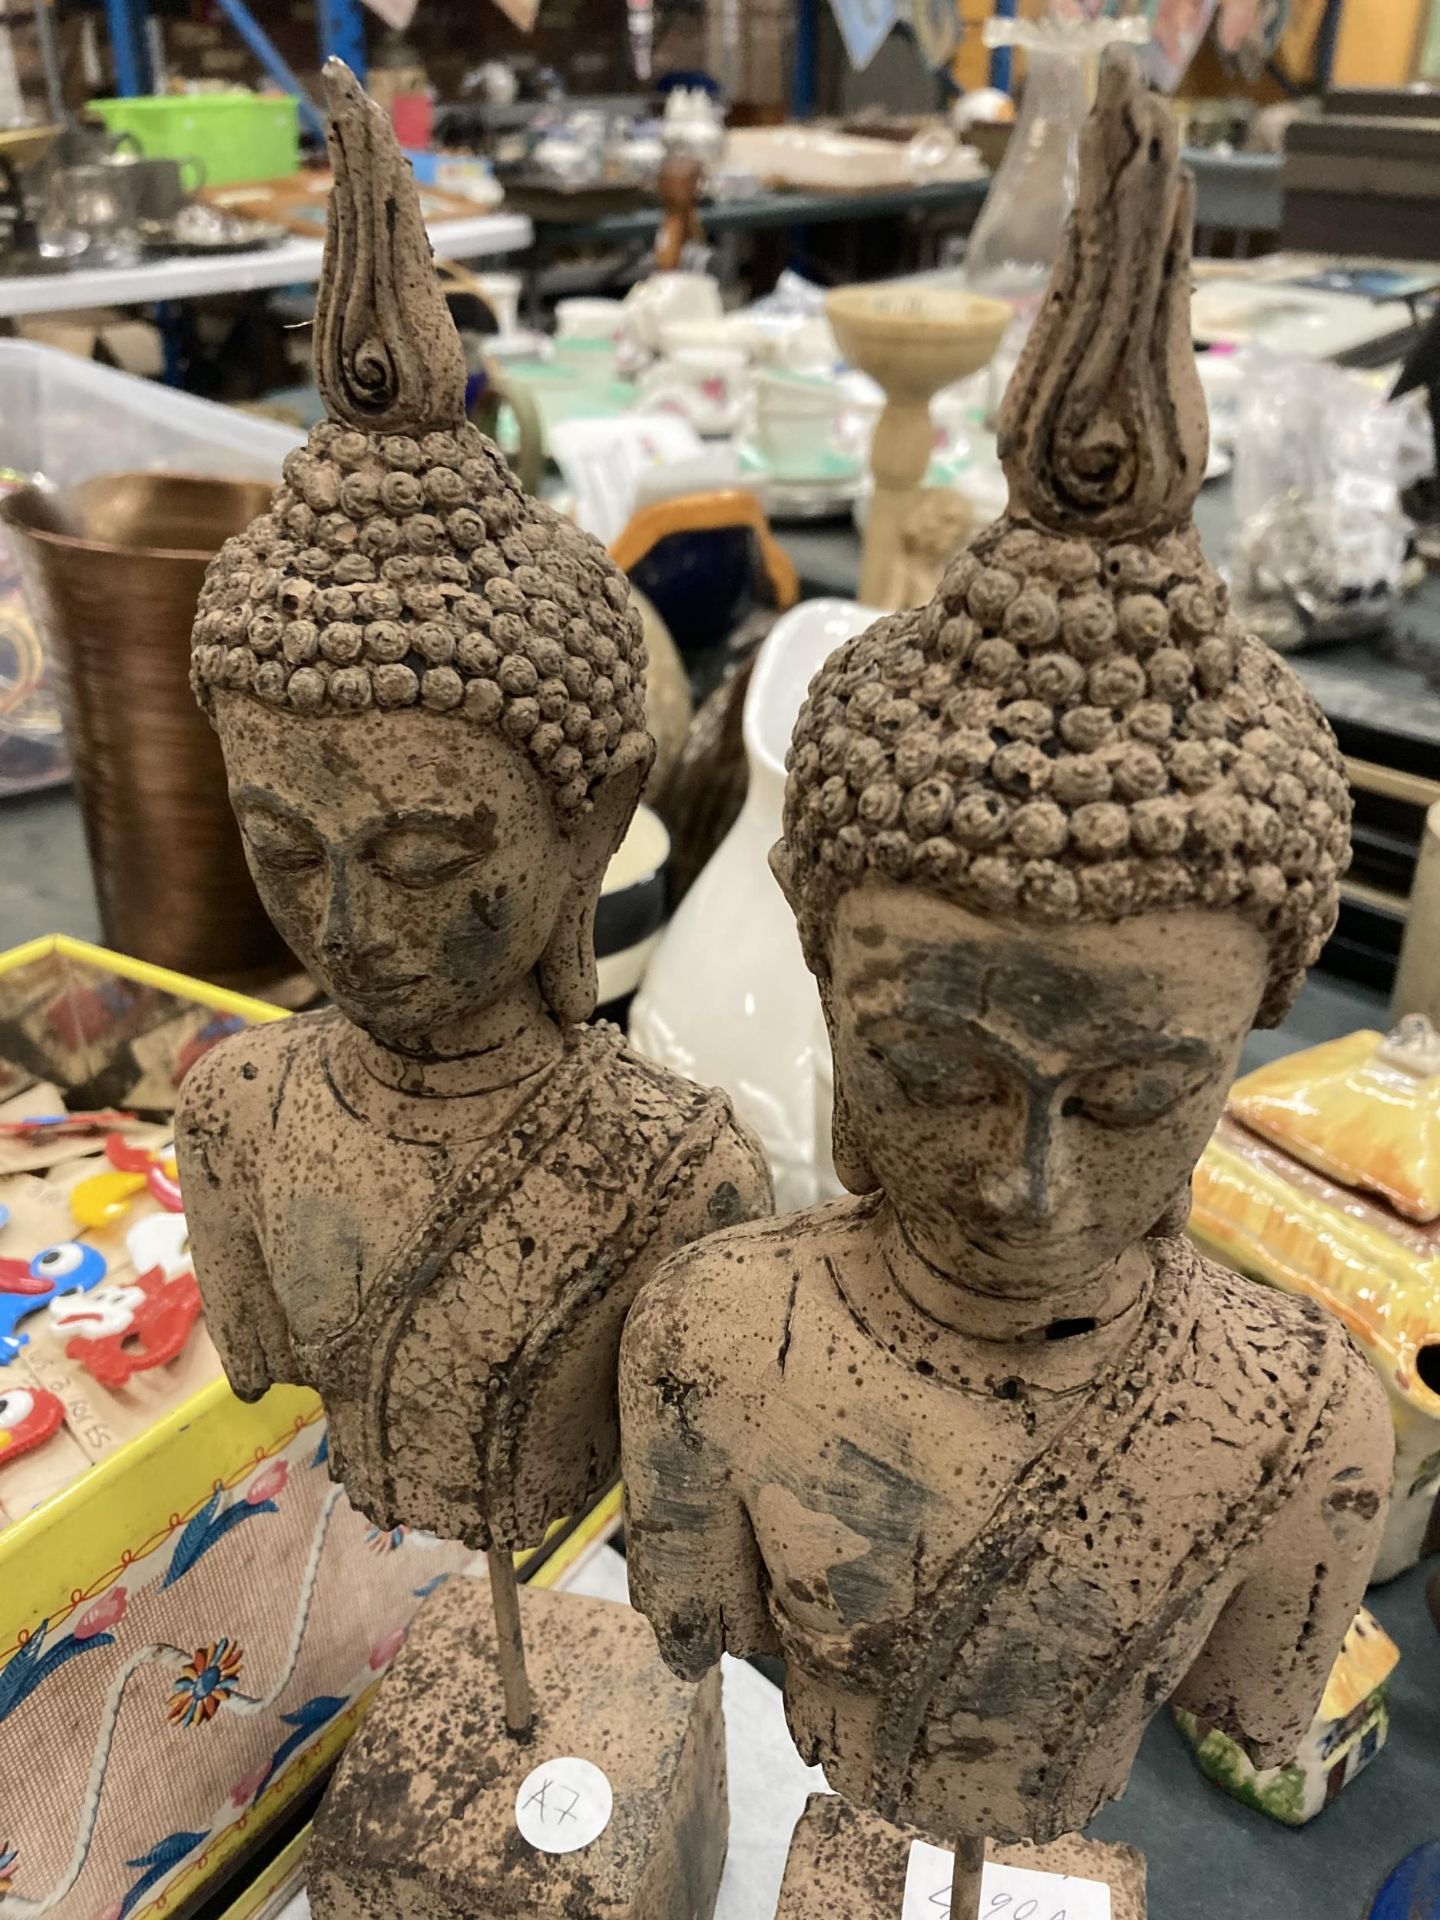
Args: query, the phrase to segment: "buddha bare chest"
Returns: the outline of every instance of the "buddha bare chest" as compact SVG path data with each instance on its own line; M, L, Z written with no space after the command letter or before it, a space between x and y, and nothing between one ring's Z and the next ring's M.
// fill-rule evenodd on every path
M325 1401L338 1473L377 1525L411 1524L483 1545L498 1537L529 1545L612 1469L616 1446L613 1356L628 1299L625 1248L630 1209L626 1195L597 1187L577 1197L562 1142L527 1153L507 1134L449 1149L387 1139L359 1122L337 1129L323 1181L288 1147L283 1126L255 1204L260 1241L275 1296L284 1315L297 1372ZM550 1433L556 1406L566 1408L564 1430Z
M478 1201L442 1271L424 1276L426 1229L457 1173L456 1159L447 1150L372 1138L340 1141L324 1184L295 1179L280 1154L259 1198L262 1241L270 1276L297 1349L338 1350L376 1310L378 1288L388 1288L418 1334L436 1320L476 1363L502 1357L546 1292L545 1260L536 1260L536 1236L527 1229L527 1196L498 1195L490 1207Z
M786 1357L786 1380L757 1403L745 1428L743 1498L767 1578L767 1608L787 1664L787 1715L802 1752L844 1793L918 1825L942 1826L959 1800L974 1830L1012 1834L1078 1825L1123 1782L1146 1712L1144 1687L1173 1691L1204 1644L1233 1585L1224 1554L1208 1553L1256 1463L1230 1447L1193 1469L1205 1432L1173 1403L1125 1430L1123 1467L1112 1444L1112 1396L1102 1388L1027 1405L894 1375L883 1392L865 1389L878 1361L853 1357L832 1320L807 1347L801 1322ZM1190 1452L1193 1498L1186 1525L1161 1512L1153 1490L1173 1479L1174 1448ZM1103 1730L1092 1750L1072 1752L1055 1731L1080 1724Z
M772 1611L784 1638L814 1639L817 1649L859 1633L867 1639L909 1616L920 1596L945 1567L964 1555L1032 1458L1038 1442L1013 1407L993 1407L912 1377L903 1402L891 1395L880 1413L858 1376L827 1366L825 1379L807 1380L802 1358L789 1396L768 1395L746 1432L754 1437L745 1464L746 1502L756 1541L769 1575Z
M1100 1660L1146 1620L1182 1579L1194 1540L1206 1536L1215 1519L1251 1493L1262 1471L1264 1436L1215 1436L1205 1397L1188 1388L1144 1406L1123 1384L1124 1350L1093 1352L1096 1378L1061 1391L1018 1378L1016 1356L997 1347L993 1377L966 1357L964 1386L888 1352L855 1322L832 1290L802 1287L790 1323L782 1377L767 1369L741 1432L739 1461L749 1522L767 1572L772 1616L793 1660L846 1685L848 1671L876 1673L876 1654L969 1587L1003 1594L1013 1634L1039 1642L1051 1617L1072 1623L1071 1651L1082 1645ZM1158 1523L1152 1489L1169 1484L1184 1460L1195 1492L1193 1526ZM1116 1445L1123 1446L1126 1471L1099 1471ZM1031 1590L1021 1573L1044 1566Z

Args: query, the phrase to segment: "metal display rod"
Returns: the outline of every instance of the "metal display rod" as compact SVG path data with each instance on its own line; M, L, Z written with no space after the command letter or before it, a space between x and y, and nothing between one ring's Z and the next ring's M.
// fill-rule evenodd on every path
M60 64L51 9L51 0L35 0L35 22L46 86L50 118L55 124L62 124L66 118L66 113Z

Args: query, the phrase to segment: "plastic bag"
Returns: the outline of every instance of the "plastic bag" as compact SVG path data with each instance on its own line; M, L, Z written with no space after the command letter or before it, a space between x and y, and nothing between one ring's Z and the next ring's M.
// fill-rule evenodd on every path
M1256 349L1242 357L1236 437L1234 495L1237 520L1231 555L1235 608L1248 627L1280 650L1361 635L1385 624L1399 591L1412 527L1400 504L1400 491L1428 469L1433 455L1424 407L1390 402L1373 377L1312 360L1285 360Z

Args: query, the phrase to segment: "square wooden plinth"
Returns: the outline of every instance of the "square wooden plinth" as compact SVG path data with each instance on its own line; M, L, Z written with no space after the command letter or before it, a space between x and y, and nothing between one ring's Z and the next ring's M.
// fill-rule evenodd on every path
M895 1826L832 1795L813 1795L795 1829L775 1920L900 1920L910 1844L921 1836L911 1829ZM1112 1920L1146 1920L1146 1872L1143 1857L1132 1848L1067 1836L1046 1846L987 1847L987 1858L1040 1871L1084 1877L1109 1883L1112 1899Z
M627 1606L522 1588L522 1620L537 1721L528 1742L517 1742L505 1728L489 1590L485 1584L456 1578L429 1597L343 1760L316 1820L307 1869L310 1903L317 1920L710 1920L729 1836L719 1669L697 1688L678 1681L662 1666L649 1623ZM587 1847L564 1855L538 1851L516 1829L516 1793L533 1768L564 1755L589 1760L607 1775L615 1800L609 1824Z

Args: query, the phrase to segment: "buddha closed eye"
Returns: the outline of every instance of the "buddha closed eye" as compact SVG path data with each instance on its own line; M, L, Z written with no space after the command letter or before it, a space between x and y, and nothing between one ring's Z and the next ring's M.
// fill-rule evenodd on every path
M393 828L381 823L361 833L353 847L335 850L339 858L354 857L386 884L418 893L441 887L473 873L494 849L494 835L487 821L414 821ZM278 876L321 874L327 866L328 851L324 842L302 822L292 821L262 805L241 809L241 825L254 859L262 868ZM493 920L493 911L487 899L486 917Z
M1214 1062L1207 1048L1203 1050L1203 1064L1186 1064L1162 1048L1154 1060L1122 1063L1080 1075L1061 1103L1061 1117L1077 1116L1102 1126L1117 1128L1141 1128L1176 1110L1184 1100L1202 1091L1213 1074Z
M458 821L450 825L413 823L378 835L372 842L368 853L372 866L381 876L397 886L418 891L443 886L472 871L493 849L493 835L483 826L470 827L469 823Z
M1066 1062L1055 1072L1044 1062L1029 1062L979 1025L967 1033L938 1033L924 1023L911 1027L902 1019L886 1016L862 1026L865 1059L888 1078L898 1092L914 1105L944 1109L982 1106L1006 1098L1011 1081L1019 1081L1033 1097L1056 1105L1060 1120L1083 1119L1097 1125L1119 1128L1144 1126L1163 1117L1203 1087L1214 1065L1205 1043L1183 1048L1159 1040L1137 1057L1100 1065Z
M236 808L245 841L254 861L275 874L304 873L318 870L324 866L324 848L318 837L302 822L292 819L269 798L236 796Z
M450 883L481 865L495 850L495 820L487 808L461 816L417 810L397 823L387 816L365 822L336 842L328 841L311 821L298 816L276 795L246 789L234 795L237 813L252 857L261 867L278 875L319 873L336 860L357 860L390 885L420 891Z

